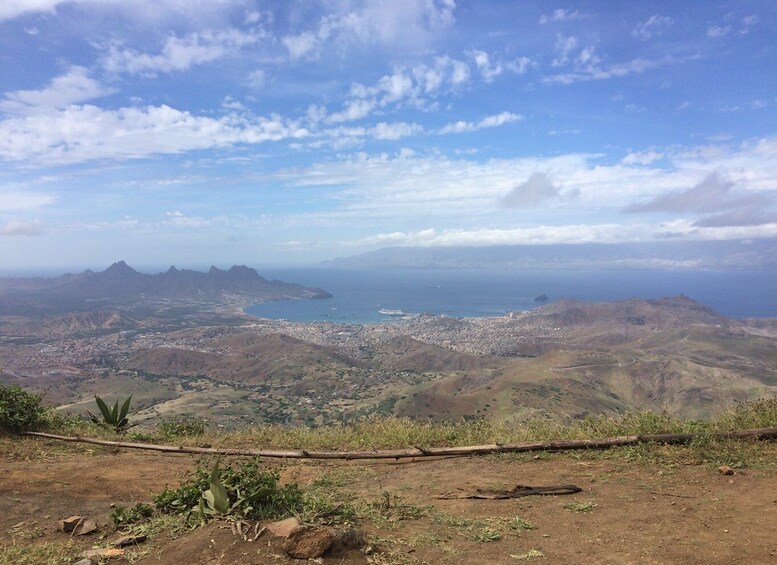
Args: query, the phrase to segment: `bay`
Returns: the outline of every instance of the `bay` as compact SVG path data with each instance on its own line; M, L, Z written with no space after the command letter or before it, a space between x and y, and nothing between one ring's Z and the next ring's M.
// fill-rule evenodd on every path
M516 271L494 270L346 270L319 268L269 268L258 270L265 277L322 288L334 295L328 299L294 300L276 301L248 306L246 313L261 317L304 322L327 321L342 323L374 323L400 319L399 312L409 315L423 312L454 317L500 316L510 311L524 311L541 305L534 299L544 294L551 300L564 298L592 301L610 301L638 298L648 299L683 294L731 318L758 317L777 317L777 279L774 272L764 271L581 270L538 270Z

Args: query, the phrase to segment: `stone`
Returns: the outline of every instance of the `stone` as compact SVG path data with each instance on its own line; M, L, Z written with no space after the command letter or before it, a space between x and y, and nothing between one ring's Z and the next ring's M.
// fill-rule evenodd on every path
M727 465L723 465L718 468L719 473L723 474L724 475L734 475L735 473L734 469Z
M73 564L74 565L96 565L96 561L93 560L89 558L84 558Z
M97 525L95 521L81 516L74 515L60 520L58 526L59 531L76 536L86 535L98 530Z
M79 536L85 535L89 534L98 530L96 522L90 519L86 519L78 525L76 527L73 532L74 535Z
M293 529L289 534L283 544L283 548L286 553L292 557L299 559L314 559L321 556L333 545L335 538L330 529L312 525L300 525Z
M62 532L67 533L71 533L79 522L80 522L84 519L82 516L74 515L73 516L67 517L59 521L58 529Z
M337 529L332 532L334 538L332 550L336 552L351 549L359 549L366 545L366 539L363 533L358 529L351 527Z
M288 537L292 530L301 525L301 521L295 517L291 517L286 519L268 524L266 527L268 531L277 537Z
M100 548L98 549L93 549L87 550L80 554L79 557L96 561L103 559L109 559L115 557L123 557L125 553L125 550L117 548Z
M112 542L111 541L111 545L115 547L123 547L132 545L136 545L146 541L147 537L146 535L126 535L128 536L123 536Z

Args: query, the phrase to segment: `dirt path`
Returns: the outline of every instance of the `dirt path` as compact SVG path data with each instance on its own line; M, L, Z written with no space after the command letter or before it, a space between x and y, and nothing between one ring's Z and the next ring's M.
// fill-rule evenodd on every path
M747 469L725 477L713 467L627 463L623 458L601 459L579 454L580 459L562 455L542 457L495 456L419 461L370 463L297 463L283 467L283 478L305 485L314 480L325 481L331 492L371 510L371 519L361 524L373 544L385 553L371 558L377 563L515 563L527 560L551 563L777 563L777 472ZM112 502L127 505L148 500L167 484L174 485L195 460L186 456L97 450L27 460L0 455L0 530L7 543L12 527L24 521L40 535L17 543L41 543L59 540L63 535L56 532L56 520L71 514L89 515L105 526ZM217 524L190 533L178 540L156 539L149 542L146 563L267 563L294 562L283 556L278 543L263 538L253 545L242 541ZM571 496L536 496L510 500L440 500L437 496L469 493L484 487L511 488L518 484L537 486L572 483L582 487L584 492ZM354 551L343 559L324 559L324 563L367 563L367 557ZM90 539L76 542L86 547L100 540ZM521 529L528 522L534 529Z

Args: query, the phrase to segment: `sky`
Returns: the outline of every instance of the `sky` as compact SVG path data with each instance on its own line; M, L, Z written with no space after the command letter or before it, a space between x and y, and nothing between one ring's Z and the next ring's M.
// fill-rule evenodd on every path
M306 265L389 246L445 246L656 241L777 239L777 5L772 0L683 2L570 2L478 0L3 0L0 4L0 269L104 267L121 258L131 265Z

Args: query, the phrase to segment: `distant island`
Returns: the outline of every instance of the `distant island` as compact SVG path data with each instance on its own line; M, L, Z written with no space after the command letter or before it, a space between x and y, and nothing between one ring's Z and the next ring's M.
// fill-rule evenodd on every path
M320 288L312 288L276 280L268 280L258 274L256 270L242 265L223 270L213 266L205 273L171 266L166 272L151 274L138 272L123 261L117 261L102 272L87 270L78 274L67 274L54 278L0 278L0 315L46 315L70 312L89 311L120 307L126 309L150 308L158 310L162 307L169 309L175 307L190 309L200 307L204 310L223 309L238 310L251 303L270 300L309 298L328 298L332 295Z
M444 247L388 247L348 257L342 257L323 262L321 266L345 269L598 269L660 269L693 270L777 270L777 256L773 239L755 239L746 241L681 241L606 244L598 243Z

